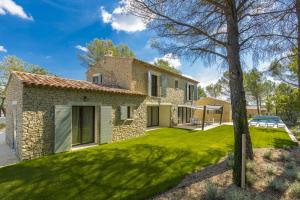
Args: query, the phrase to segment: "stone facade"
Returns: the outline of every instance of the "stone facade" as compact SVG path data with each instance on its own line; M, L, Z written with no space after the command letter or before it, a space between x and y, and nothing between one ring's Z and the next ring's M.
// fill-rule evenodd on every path
M20 159L20 156L19 152L21 152L22 142L22 136L23 128L22 123L23 117L22 119L23 103L22 105L23 99L23 85L20 81L19 82L15 76L11 76L9 82L9 83L6 88L6 98L5 102L6 112L6 143L12 148L13 148L13 144L14 132L15 130L15 137L16 135L15 142L16 142L15 146L15 150L17 154L17 155Z
M182 75L167 71L144 62L131 58L119 58L107 56L102 61L98 63L87 71L87 80L91 81L94 74L98 74L98 73L103 75L103 84L115 84L117 85L133 91L140 92L144 94L148 94L148 79L147 75L148 71L158 76L158 97L148 97L146 100L146 104L151 105L151 103L154 105L160 105L166 103L171 104L171 126L176 126L178 121L178 106L184 106L188 107L192 106L195 102L195 100L185 100L185 83L189 83L195 85L199 82L183 76ZM165 97L161 96L160 76L164 74L167 78L167 88ZM178 88L175 88L175 80L179 81L178 82ZM112 79L111 77L118 77Z
M17 116L20 116L18 137L18 146L17 153L20 159L30 159L53 153L54 147L54 128L55 124L54 119L54 113L55 105L88 105L103 106L107 105L112 106L112 123L113 127L112 132L112 142L138 136L143 135L145 131L146 123L146 108L144 102L146 96L116 94L101 92L94 92L79 90L62 89L45 87L25 86L22 88L22 84L17 80L11 80L7 90L24 97L18 100L19 104L18 105L20 111ZM120 120L120 105L130 105L134 107L134 111L133 120L128 121ZM11 146L12 143L10 139L13 133L12 129L9 125L7 131L7 143ZM16 99L13 94L8 94L7 102L10 103ZM11 123L10 109L8 105L8 124L12 124ZM95 135L96 143L99 142L99 135Z
M99 110L101 106L112 106L112 142L138 136L143 135L147 127L147 106L151 105L160 106L165 106L164 124L169 124L166 126L176 126L178 121L178 106L191 107L195 101L186 100L185 95L185 84L188 83L196 85L198 82L180 75L165 71L154 66L131 58L122 58L104 57L106 58L87 71L87 80L91 81L94 74L101 74L103 77L103 84L126 89L133 91L132 94L126 93L118 93L99 91L92 91L80 89L69 89L53 86L30 85L24 84L14 75L12 75L7 87L7 134L6 141L11 147L14 132L13 121L13 102L17 102L16 109L17 123L17 145L16 152L20 159L31 159L50 154L54 152L55 127L55 105L81 106L86 105L95 106L95 139L95 143L100 143L100 125L96 123L101 111ZM159 97L154 97L148 96L148 82L147 73L149 71L159 76L163 75L167 77L166 96L161 96L161 89L160 80L158 80L158 89ZM129 106L133 107L133 119L129 120L121 120L120 106ZM178 88L175 88L175 80L178 80ZM80 81L76 83L80 85Z

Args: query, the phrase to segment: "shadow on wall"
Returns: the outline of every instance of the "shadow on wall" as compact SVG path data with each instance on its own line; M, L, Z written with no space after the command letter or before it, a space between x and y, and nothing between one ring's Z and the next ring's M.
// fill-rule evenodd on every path
M201 155L194 152L167 148L145 144L135 144L124 148L108 145L104 145L84 150L53 155L30 161L25 161L19 164L0 169L0 199L16 199L22 196L25 199L143 199L154 195L167 189L177 185L185 174L194 171L200 163L202 167L210 165L224 156L224 152L212 149L208 149Z

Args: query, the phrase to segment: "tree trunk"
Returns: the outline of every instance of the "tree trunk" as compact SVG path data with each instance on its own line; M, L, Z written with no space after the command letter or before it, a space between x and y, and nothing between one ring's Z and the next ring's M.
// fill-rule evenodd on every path
M297 22L297 32L298 30L297 35L297 60L298 82L298 90L299 100L300 98L300 0L296 0L296 6Z
M260 115L259 101L259 97L256 97L257 111L258 115Z
M228 7L225 11L226 18L227 24L227 35L228 39L227 52L227 57L229 65L230 81L231 99L232 109L232 113L234 128L234 159L233 178L235 185L241 186L241 176L242 154L242 134L246 134L246 154L249 159L253 159L253 153L251 139L249 133L247 117L246 110L246 105L245 92L243 86L243 74L241 66L240 57L239 35L237 15L236 6L235 0L233 0L228 2Z

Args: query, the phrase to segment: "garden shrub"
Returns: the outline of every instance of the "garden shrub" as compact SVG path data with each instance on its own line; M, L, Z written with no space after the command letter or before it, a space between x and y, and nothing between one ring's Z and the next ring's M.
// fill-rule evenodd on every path
M285 152L284 151L281 155L280 153L280 160L285 162L289 162L291 159L291 157L289 153Z
M249 172L250 171L254 172L255 170L255 162L253 161L247 161L246 166L246 168Z
M269 182L268 185L269 187L275 191L282 192L286 190L287 186L287 185L286 181L280 178L274 178L272 179L271 179L267 182Z
M300 183L298 182L294 183L290 186L290 194L293 198L298 199L300 199Z
M263 154L263 158L270 160L271 160L272 154L272 152L270 151L268 151Z
M204 189L205 189L205 193L204 198L207 200L216 200L221 198L221 196L219 188L213 183L209 181L209 182L206 183Z
M250 193L244 190L234 187L235 188L231 188L227 190L226 189L225 196L225 200L250 200L251 198Z
M250 172L247 172L246 175L246 184L251 187L252 186L253 186L256 181L256 175Z
M274 175L276 173L277 169L276 167L271 164L267 164L265 170L268 175Z

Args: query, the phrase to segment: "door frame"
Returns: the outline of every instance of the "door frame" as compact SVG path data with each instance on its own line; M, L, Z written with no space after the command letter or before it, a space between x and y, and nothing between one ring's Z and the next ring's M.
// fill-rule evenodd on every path
M148 125L148 120L147 123L147 127L152 127L159 126L159 121L160 121L159 119L159 115L160 111L159 106L147 106L147 108L150 107L150 114L151 112L150 117L150 125ZM156 107L157 107L158 110L157 115L157 120L158 124L156 125L157 124L153 125L153 123L152 119L153 113L153 109L151 108ZM147 114L147 119L148 117L148 113ZM148 108L147 111L148 112Z
M82 128L80 125L80 143L78 144L73 144L73 141L72 143L72 147L74 147L82 145L91 144L96 142L96 136L95 138L96 132L96 125L95 127L96 121L96 106L92 105L72 105L72 122L73 120L73 107L79 107L79 118L80 123L81 125L83 116L82 112L82 109L80 108L85 107L92 107L93 109L93 121L92 119L93 124L92 125L93 129L93 133L92 135L93 137L91 142L83 143L82 142ZM73 133L73 123L71 127L72 132L71 137Z

